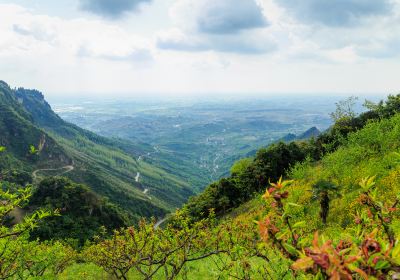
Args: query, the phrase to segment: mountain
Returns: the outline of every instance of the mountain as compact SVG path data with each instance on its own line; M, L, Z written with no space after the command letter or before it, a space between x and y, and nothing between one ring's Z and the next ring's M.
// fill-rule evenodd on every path
M320 135L321 133L321 132L318 128L314 127L312 127L300 135L296 137L296 139L301 140L309 139L314 137L314 138Z
M315 138L319 136L321 133L321 132L318 128L314 127L311 127L311 128L299 135L298 135L291 133L288 134L281 138L280 141L287 142L289 142L297 140L307 140L311 138Z
M0 145L6 147L6 152L0 163L1 170L12 169L21 169L32 173L35 179L49 175L63 175L78 183L83 183L87 185L98 194L106 197L130 213L135 221L141 217L162 216L179 206L192 195L191 186L183 179L173 175L153 165L137 159L145 147L137 147L129 141L105 138L64 121L55 113L39 91L21 88L13 90L4 82L0 82Z
M296 140L297 138L296 134L290 133L281 138L281 141L288 142L290 142Z
M8 152L5 157L2 157L0 164L1 169L12 166L17 167L40 167L45 163L55 168L66 165L71 164L73 160L67 154L65 150L51 137L44 131L35 125L32 116L19 104L23 101L16 98L6 83L0 81L0 145L5 146ZM31 144L38 148L38 153L30 155L29 151Z

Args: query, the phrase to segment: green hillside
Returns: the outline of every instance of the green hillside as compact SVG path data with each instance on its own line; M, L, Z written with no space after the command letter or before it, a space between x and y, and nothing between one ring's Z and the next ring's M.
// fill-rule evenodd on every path
M6 83L0 81L0 145L6 147L6 155L1 159L0 166L2 170L10 167L27 168L31 168L40 166L45 162L55 167L66 165L71 163L71 158L66 154L64 149L59 145L48 134L33 123L33 118L20 104L20 100L16 98ZM37 153L30 153L30 146L34 146L38 151Z
M10 89L3 81L0 85L0 104L1 108L0 129L0 145L6 147L6 153L1 159L1 170L20 169L33 173L37 180L46 176L64 175L76 182L86 184L97 193L108 198L112 202L122 207L136 221L141 217L161 217L182 204L187 198L193 194L189 185L183 180L143 161L139 162L136 158L134 145L126 141L104 138L64 121L54 113L42 94L38 91L19 88L15 90ZM32 145L37 151L33 153L28 152ZM141 148L139 147L136 154L140 154Z

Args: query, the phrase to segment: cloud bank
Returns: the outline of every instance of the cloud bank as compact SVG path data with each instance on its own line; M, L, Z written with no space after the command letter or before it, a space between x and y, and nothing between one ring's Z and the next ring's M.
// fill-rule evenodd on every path
M276 49L275 43L271 35L264 31L270 25L263 12L262 7L254 0L185 0L177 0L170 10L171 17L175 23L175 28L160 33L156 42L159 48L164 49L186 51L205 51L212 50L220 52L248 54L257 54L269 52Z
M345 27L354 26L362 22L366 18L374 16L386 15L391 12L393 5L390 0L278 0L277 3L288 10L289 12L299 20L308 23L314 23L334 27Z
M229 34L236 33L243 30L257 28L261 28L267 26L267 21L263 14L260 6L253 0L239 0L241 1L223 0L216 1L214 0L202 1L196 0L200 3L197 8L196 15L194 19L197 30L204 33L219 34Z
M125 14L129 12L136 11L141 4L151 2L151 0L80 0L80 6L82 10L86 11L108 18L115 19L119 18Z

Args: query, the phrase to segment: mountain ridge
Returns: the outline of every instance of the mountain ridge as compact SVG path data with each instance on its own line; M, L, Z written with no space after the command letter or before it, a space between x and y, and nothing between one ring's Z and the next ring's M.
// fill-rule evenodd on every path
M73 170L63 175L77 182L86 184L99 194L108 198L131 214L136 221L143 217L161 217L182 204L189 196L193 195L189 185L180 178L174 176L146 162L138 161L136 157L141 151L136 152L134 144L116 139L108 139L64 121L54 112L40 91L21 88L12 90L5 82L0 82L0 106L3 110L0 119L1 145L7 148L7 161L3 159L2 169L7 169L23 167L23 169L32 172L39 169L55 169L67 166L74 166ZM142 173L141 182L134 182L137 172ZM37 151L34 155L28 153L30 146L34 146ZM22 142L15 141L15 136L23 135ZM143 188L147 188L149 193L143 194Z

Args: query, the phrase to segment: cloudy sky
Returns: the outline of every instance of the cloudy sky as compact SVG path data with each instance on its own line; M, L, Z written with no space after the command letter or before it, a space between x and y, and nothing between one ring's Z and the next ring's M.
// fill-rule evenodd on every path
M13 86L22 86L39 89L52 96L95 95L170 95L233 94L366 93L392 93L400 91L400 0L56 0L0 0L0 78Z

